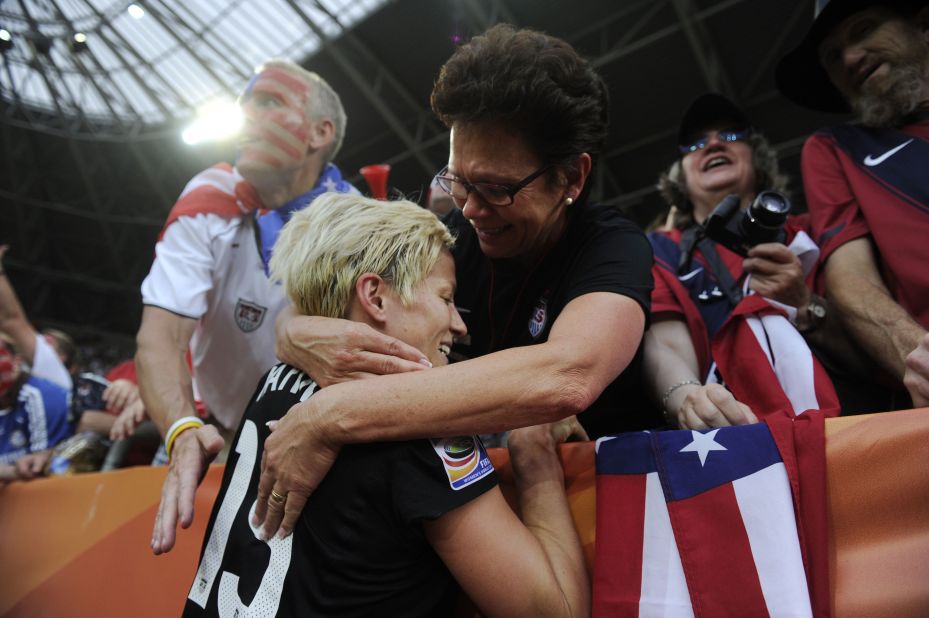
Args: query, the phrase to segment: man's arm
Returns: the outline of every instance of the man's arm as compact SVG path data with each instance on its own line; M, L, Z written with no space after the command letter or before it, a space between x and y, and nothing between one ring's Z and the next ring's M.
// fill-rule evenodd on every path
M107 412L98 410L85 410L81 415L75 433L90 432L97 433L107 438L117 418L116 416Z
M174 421L186 416L196 416L190 372L187 364L186 355L197 321L154 306L145 306L137 339L136 360L140 392L145 408L163 437ZM185 431L178 435L174 443L152 539L152 547L156 555L168 551L174 546L176 525L179 521L182 528L188 528L193 519L194 494L208 463L223 448L223 441L214 427L205 426Z
M282 533L289 533L305 502L328 469L342 444L494 432L559 420L585 410L630 363L642 339L645 319L642 307L630 297L598 291L571 300L554 323L548 341L537 345L513 348L455 364L426 371L390 375L329 386L290 410L266 443L255 520L265 520L270 492L289 493ZM284 512L275 508L267 519L266 534L277 530ZM377 401L379 414L370 414L370 406Z
M590 588L582 550L565 494L563 471L556 453L556 442L547 425L514 431L508 440L522 521L511 511L498 487L424 526L426 536L461 586L485 616L589 616Z
M0 330L8 335L13 341L20 356L32 365L35 352L36 340L36 333L26 316L17 295L0 263ZM1 245L0 250L0 262L9 248L8 245Z
M193 396L191 375L186 358L190 342L198 321L154 306L144 306L140 329L137 335L137 347L136 360L140 393L149 414L163 436L173 422L181 417L197 415Z
M870 238L861 237L848 242L834 250L827 260L825 266L825 280L828 299L849 332L870 355L886 370L899 379L903 379L905 371L905 358L919 346L920 342L927 333L892 297L881 277Z
M744 271L752 274L750 288L763 297L797 308L795 325L806 341L818 351L825 352L835 361L848 370L863 376L871 375L874 369L873 363L850 338L834 311L827 311L823 321L813 329L814 316L810 315L809 306L814 294L807 286L800 260L787 246L780 243L763 243L752 248L743 264Z

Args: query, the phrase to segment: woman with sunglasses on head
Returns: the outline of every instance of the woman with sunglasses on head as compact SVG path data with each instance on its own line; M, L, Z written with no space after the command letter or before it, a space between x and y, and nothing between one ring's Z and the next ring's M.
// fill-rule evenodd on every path
M722 95L707 93L694 100L684 114L678 136L680 156L660 178L658 188L672 209L665 228L649 235L655 254L652 325L645 338L645 373L653 397L660 403L670 424L684 428L699 429L757 422L760 417L783 409L797 414L812 408L838 412L838 397L828 373L835 376L836 357L856 358L835 319L830 317L824 299L809 288L819 251L806 234L807 216L788 216L790 204L783 194L788 179L779 173L776 154L764 137L753 129L745 113ZM761 319L780 315L788 320Z
M608 92L602 78L564 41L536 32L499 25L458 48L441 71L432 95L432 108L451 130L449 162L437 176L437 185L452 196L457 207L445 220L457 238L454 253L459 286L455 298L470 336L456 343L454 351L469 359L425 372L415 371L429 351L417 350L352 324L296 316L280 327L279 356L332 385L289 412L267 442L257 512L266 532L289 532L297 515L343 444L471 433L491 433L552 421L576 414L590 436L659 426L661 416L641 398L641 344L649 313L652 253L643 233L613 210L588 204L590 172L599 157L608 132ZM285 505L266 502L272 490L288 497ZM348 376L391 374L346 382Z

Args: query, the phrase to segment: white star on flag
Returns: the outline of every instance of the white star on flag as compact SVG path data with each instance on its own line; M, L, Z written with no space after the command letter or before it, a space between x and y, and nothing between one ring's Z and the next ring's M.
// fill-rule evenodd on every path
M332 192L336 191L337 187L337 183L331 178L327 178L322 184L328 192Z
M701 433L695 430L691 430L693 441L681 449L680 452L697 452L702 467L705 463L707 456L710 451L724 451L728 449L715 441L715 435L719 430L718 428L706 433Z

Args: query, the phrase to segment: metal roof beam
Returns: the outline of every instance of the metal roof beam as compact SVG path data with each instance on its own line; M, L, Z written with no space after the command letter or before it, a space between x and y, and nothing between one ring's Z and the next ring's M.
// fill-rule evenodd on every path
M334 42L309 16L294 0L285 0L291 9L306 23L322 43L321 49L329 54L340 68L344 71L373 107L393 130L427 173L433 173L433 165L423 153L421 145L415 141L398 117L383 103L382 98L365 78L360 71L337 47Z
M591 60L592 67L598 68L614 62L678 32L683 28L679 22L656 31L626 45L619 47ZM728 0L714 5L709 8L695 14L692 18L702 21L715 14L731 8L749 0Z
M93 78L83 62L82 56L87 55L93 62L97 69L100 76L109 76L108 72L104 70L91 46L89 46L80 54L72 54L71 58L74 65L84 77L94 88L115 121L118 127L123 127L121 116L116 111L111 102L112 94L104 90L97 79ZM138 123L144 123L143 118L119 89L115 90L121 98L126 108L136 118ZM52 5L60 21L66 25L71 32L76 30L73 24L62 11L56 2L52 0ZM92 128L93 123L87 123L87 129Z
M40 54L32 43L30 42L33 54L32 63L35 69L41 76L52 99L54 105L60 117L64 115L59 98L58 93L45 69L44 65L39 58ZM34 32L38 33L38 26L27 8L24 0L19 0L20 7L30 26Z
M741 91L741 99L747 97L753 93L762 79L768 74L768 70L781 57L786 41L794 30L799 20L809 18L809 6L804 3L798 3L786 24L781 30L774 41L768 45L767 51L762 60L758 64L754 74Z
M155 7L155 3L146 3L146 8L153 17L169 34L191 57L195 59L211 78L228 94L233 97L238 93L238 88L232 86L219 76L209 63L194 50L165 20L164 16ZM189 31L198 34L178 15L172 12L173 17L177 20L177 23Z
M436 120L428 106L424 107L416 99L391 71L384 64L355 34L345 28L335 15L318 0L314 4L342 29L342 35L341 39L349 43L365 62L377 67L378 71L376 78L381 83L386 82L393 92L413 113L418 115L417 142L422 138L420 131L428 127L433 134L443 131L444 127Z
M118 30L114 29L94 5L88 0L82 0L101 21L101 27L97 30L97 34L120 61L139 86L152 100L155 106L159 108L166 118L171 118L173 114L164 103L160 94L155 92L145 79L141 77L135 69L133 63L129 62L122 53L119 46L115 45L104 32L104 25L120 41L125 48L135 59L137 64L148 67L152 74L175 98L179 105L190 106L175 88L139 54L133 46L129 44Z
M503 22L518 26L515 16L509 9L503 0L493 0L489 3L475 0L466 0L461 3L466 12L473 29L476 33L481 33L485 31L495 24Z
M716 91L731 99L737 100L737 94L733 86L732 81L725 68L718 50L714 44L702 20L695 17L696 9L693 0L670 0L673 6L690 48L694 55L709 90Z
M188 15L187 19L183 18L176 9L167 3L163 3L164 9L184 27L199 39L201 43L215 53L217 57L225 61L229 68L243 80L247 81L250 76L250 63L238 50L234 45L225 44L222 51L215 45L212 37L204 35L210 30L210 26L204 22L191 10L187 4L182 2L176 5L185 9ZM189 21L193 21L197 29L192 28ZM238 85L233 85L233 90L238 92Z

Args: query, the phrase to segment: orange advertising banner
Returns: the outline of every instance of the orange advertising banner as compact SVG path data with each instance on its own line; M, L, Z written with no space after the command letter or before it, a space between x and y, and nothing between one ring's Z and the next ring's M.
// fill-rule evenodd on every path
M13 484L0 489L0 616L22 617L101 616L178 616L196 569L202 537L224 469L213 465L197 492L195 521L190 529L179 533L177 546L168 555L153 557L149 544L165 468L138 468ZM831 583L835 616L929 616L929 409L830 419L826 424ZM595 530L595 476L593 442L562 446L569 499L590 566L593 562ZM490 450L505 493L512 493L512 478L506 450Z

